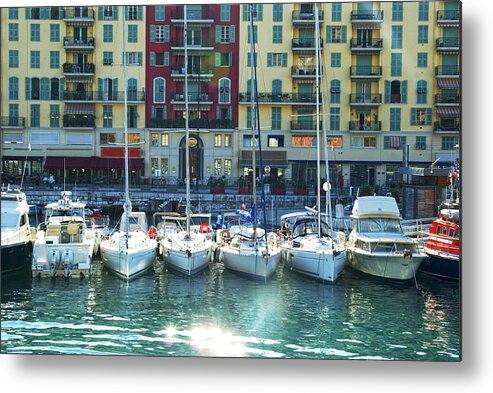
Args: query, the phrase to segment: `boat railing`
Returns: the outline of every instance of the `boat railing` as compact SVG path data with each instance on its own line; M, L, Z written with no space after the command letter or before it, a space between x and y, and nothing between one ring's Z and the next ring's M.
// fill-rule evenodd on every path
M430 218L425 218L406 220L402 220L401 223L404 234L407 236L420 239L423 233L427 232L431 226L431 224L437 217L432 217Z

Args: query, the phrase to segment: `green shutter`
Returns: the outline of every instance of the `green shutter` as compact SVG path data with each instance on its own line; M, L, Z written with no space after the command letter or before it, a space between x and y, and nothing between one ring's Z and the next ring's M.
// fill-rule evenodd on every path
M118 20L118 6L114 6L113 9L113 20Z
M287 53L283 53L282 56L282 67L287 67Z
M242 13L242 20L244 21L248 21L248 15L249 13L248 6L247 4L243 4ZM27 8L26 11L27 13Z
M112 87L113 89L112 94L114 101L117 98L118 94L118 78L114 78L112 83L113 83Z
M432 109L430 108L426 108L426 125L431 125L432 123Z
M41 19L45 20L50 19L50 8L46 7L41 7L40 14L40 19Z
M228 55L228 66L230 66L230 68L233 64L233 52L229 52Z
M150 52L149 65L151 66L155 66L155 52Z
M257 21L262 21L263 19L263 4L257 4Z
M65 88L65 78L60 78L59 81L59 100L63 100L63 96Z
M272 67L272 53L269 52L268 54L268 58L267 65L268 67Z
M411 108L411 125L417 125L416 119L417 115L417 109L415 108Z
M104 7L103 6L99 6L98 9L98 18L99 20L103 20L104 18L103 14L104 10Z
M25 98L26 100L30 100L30 96L31 94L30 89L31 81L29 77L25 77Z
M137 20L142 20L143 18L143 8L142 6L138 6L137 9Z
M235 43L235 25L231 25L230 28L230 43Z
M156 40L156 26L152 24L150 26L150 39L149 37L150 42L155 42Z
M169 52L164 52L164 66L169 66Z
M142 52L138 52L138 65L141 66L143 65L143 59Z
M215 41L216 43L220 43L221 41L221 27L220 25L216 25L215 28Z
M50 94L50 82L49 78L41 78L40 85L40 100L49 100Z
M102 100L104 87L103 86L103 80L102 78L98 78L98 100Z
M385 103L390 103L391 87L391 82L387 80L385 82Z
M215 52L215 66L220 66L221 60L221 53L219 52Z
M384 136L384 149L390 149L390 137L388 136Z
M31 17L31 9L30 7L26 7L25 10L25 19L30 19Z
M169 25L165 25L164 30L164 42L169 42L170 40L170 27Z
M407 80L401 82L401 103L405 104L406 102L407 104Z
M347 32L347 28L346 26L342 26L341 33L341 41L342 43L346 43Z
M327 26L326 29L326 42L328 43L332 42L331 39L332 35L331 34L331 26Z
M218 105L216 108L216 119L219 119L220 117L220 108Z
M405 136L401 136L400 139L400 143L401 147L405 147L403 146L407 144L407 137Z

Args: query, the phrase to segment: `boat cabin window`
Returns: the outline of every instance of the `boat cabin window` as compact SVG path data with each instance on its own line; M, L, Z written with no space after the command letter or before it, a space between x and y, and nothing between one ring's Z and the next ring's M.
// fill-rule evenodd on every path
M12 228L16 228L19 221L19 215L14 213L2 213L1 222L1 226L2 230L5 229Z
M446 236L447 232L447 227L445 226L443 227L442 228L442 235L445 236Z
M454 238L454 228L450 228L449 231L448 236L452 238L453 236Z
M303 236L309 234L318 234L318 222L314 219L309 220L304 220L296 223L293 232L293 237ZM321 224L321 236L329 236L329 229L328 224L322 221Z
M28 222L28 218L26 214L25 214L21 216L20 226L25 226Z
M402 228L400 222L401 221L397 219L383 218L371 218L367 219L359 219L360 232L379 232L398 233L402 233Z
M436 228L436 234L438 234L438 236L441 232L441 226L438 225Z
M455 235L456 238L460 238L460 229L457 229Z
M46 212L46 221L51 217L61 216L61 217L65 216L69 217L76 216L74 217L79 217L83 216L84 212L79 209L69 209L67 210L50 210Z

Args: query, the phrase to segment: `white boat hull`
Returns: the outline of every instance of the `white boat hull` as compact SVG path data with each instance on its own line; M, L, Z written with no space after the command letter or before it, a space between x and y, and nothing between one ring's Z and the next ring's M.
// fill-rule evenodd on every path
M187 275L192 275L206 269L210 260L212 251L211 249L204 249L199 251L186 253L184 250L166 249L163 255L163 259L168 267Z
M35 276L39 275L55 277L54 276L76 277L81 275L86 276L91 274L93 249L94 247L94 242L84 243L47 244L43 242L39 243L35 242L32 255L32 274Z
M264 257L262 254L261 249L255 250L234 249L227 245L222 248L223 260L224 266L228 269L257 278L266 279L272 276L281 260L281 252L279 247L271 251L269 256Z

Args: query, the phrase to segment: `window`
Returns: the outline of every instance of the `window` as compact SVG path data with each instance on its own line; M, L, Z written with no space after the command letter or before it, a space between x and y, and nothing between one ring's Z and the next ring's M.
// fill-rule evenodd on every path
M161 174L165 176L168 176L169 174L169 162L168 158L161 158Z
M342 4L340 3L332 3L332 21L335 22L340 22L342 19Z
M401 76L402 74L402 53L391 53L391 76Z
M30 37L31 41L40 41L40 24L31 24L30 29Z
M235 41L235 27L234 25L228 26L220 25L216 25L216 42L225 44L230 43L234 43Z
M159 77L154 79L154 87L153 102L158 103L164 103L165 101L165 82L164 78Z
M141 18L141 6L127 6L127 20L140 20Z
M327 136L327 146L330 147L342 147L343 145L342 136Z
M352 136L351 139L351 147L356 148L376 148L376 137L364 136Z
M263 19L263 4L252 4L253 8L253 20L256 21L262 21ZM250 5L244 4L243 3L242 12L242 20L245 21L249 21L250 19Z
M228 4L221 4L220 7L220 21L223 22L229 22L230 20L230 5Z
M272 120L271 128L274 130L280 130L282 126L282 119L281 117L282 111L280 107L272 107Z
M256 66L257 64L257 53L255 52L252 57L252 53L249 52L247 56L247 67L251 67L252 66L251 62L253 56L253 60L255 64Z
M41 78L40 85L40 99L43 100L48 100L50 96L50 83L49 78Z
M154 7L155 11L155 20L158 21L164 21L165 19L165 6L163 5L157 5Z
M138 25L128 25L128 43L137 43L138 39Z
M403 21L403 2L399 2L392 2L392 21Z
M231 176L232 172L232 160L230 159L224 159L224 175L229 176Z
M103 25L103 42L113 42L113 25Z
M60 26L57 24L50 24L50 42L59 42L60 40Z
M426 136L416 136L416 140L415 149L418 150L426 150Z
M9 80L8 84L9 94L9 100L18 100L19 98L19 79L16 77L10 77Z
M427 125L431 125L432 121L432 109L430 108L411 108L411 125L416 125L420 126Z
M100 136L100 143L101 145L110 144L116 143L116 133L101 133Z
M230 134L225 134L224 137L224 147L231 147L232 145L232 135Z
M58 69L60 66L60 55L59 51L50 51L50 68L53 69Z
M341 67L341 53L331 53L331 67Z
M38 104L31 104L30 109L30 126L33 127L40 127L40 105Z
M292 136L291 141L292 146L295 147L316 147L317 145L317 140L316 136L306 135L295 135L297 136Z
M103 51L103 65L108 66L112 65L113 63L113 52L109 52L105 51L104 53Z
M390 131L400 131L401 129L401 109L399 108L390 108Z
M151 133L151 146L154 147L158 147L159 145L159 133ZM157 164L153 167L156 167L157 169Z
M226 78L221 78L219 81L219 96L218 103L221 104L229 104L231 101L231 83L230 79Z
M273 31L272 42L275 43L282 43L282 37L283 33L282 26L273 25Z
M273 95L277 95L282 94L282 80L278 79L273 79L271 85L272 93Z
M246 120L246 127L250 129L252 128L252 109L249 105L249 107L247 107ZM253 127L256 127L256 113L254 110L253 115Z
M384 149L400 149L406 144L407 140L406 136L384 136Z
M34 145L57 145L61 142L59 141L60 137L59 133L52 130L48 132L32 132L31 134L30 143Z
M423 80L421 80L417 82L416 87L416 103L419 104L426 104L427 102L427 82Z
M17 124L19 115L19 104L9 104L9 123L10 121L13 125ZM21 141L22 143L22 138Z
M59 79L55 77L53 78L51 78L50 85L50 99L53 100L59 100L60 98L60 79Z
M346 26L327 26L326 29L326 38L327 42L338 43L344 43L346 42L347 30Z
M287 65L287 53L270 53L269 51L267 61L267 66L270 67L286 67Z
M155 29L155 42L169 42L170 30L170 29L169 25L157 25L153 28ZM152 38L151 41L152 43Z
M336 130L336 131L340 130L340 108L330 108L330 130Z
M9 41L18 41L19 36L18 31L18 23L9 23Z
M34 7L30 8L26 8L26 19L30 19L28 18L35 20L39 20L40 18L40 8L38 7Z
M15 143L23 143L23 133L4 133L3 136L3 143L8 143L6 144ZM13 117L12 116L10 117L13 122L13 118L17 118L17 116Z
M161 146L165 147L168 146L169 146L169 134L165 133L161 134Z
M100 16L100 19L109 20L113 20L115 17L116 16L113 10L113 7L111 6L104 6L104 7L100 7L99 12L101 12L101 8L102 8L103 15L102 15L103 17Z
M19 64L18 50L9 50L9 68L18 68Z
M50 106L50 127L59 127L60 112L59 105L57 104L53 104L51 105Z
M428 26L426 25L419 25L418 28L418 44L427 44L428 42Z
M18 19L18 8L14 7L10 7L9 10L9 19L15 20Z
M254 146L252 144L253 140L252 135L243 135L243 147L250 147ZM258 138L256 137L254 138L255 142L255 146L258 146Z
M253 29L254 43L257 43L258 41L258 26L254 26ZM251 30L249 27L248 32L248 41L247 41L250 45L251 41Z
M220 159L214 159L214 173L216 176L220 176L222 174L222 170L221 166L222 160Z
M417 67L427 67L427 55L429 55L425 52L421 52L423 53L417 53ZM420 4L422 4L421 2Z
M214 147L221 147L222 145L222 135L220 134L215 134L214 137Z
M127 65L140 66L142 65L142 52L127 52Z
M429 19L429 5L428 1L420 1L419 3L418 16L418 20L421 21L428 21Z
M136 144L140 143L140 134L138 133L131 133L127 134L127 140L128 144Z
M386 80L385 83L385 103L407 103L407 80L402 81L396 80L390 81Z
M331 80L330 85L330 103L333 103L340 104L341 84L339 80Z
M103 105L103 128L112 128L113 113L112 109L112 105ZM115 135L113 134L100 134L103 135ZM104 142L107 143L109 142Z
M284 136L274 135L269 135L268 138L268 147L273 148L284 147Z
M442 137L442 142L441 146L442 150L455 150L456 148L456 146L459 142L459 138L458 136L448 137L444 137L446 136Z
M31 68L40 68L40 51L31 51Z
M402 49L402 42L403 36L402 26L392 26L392 30L391 47L393 49Z
M283 4L275 3L277 4L273 4L273 21L275 22L279 22L283 21Z

